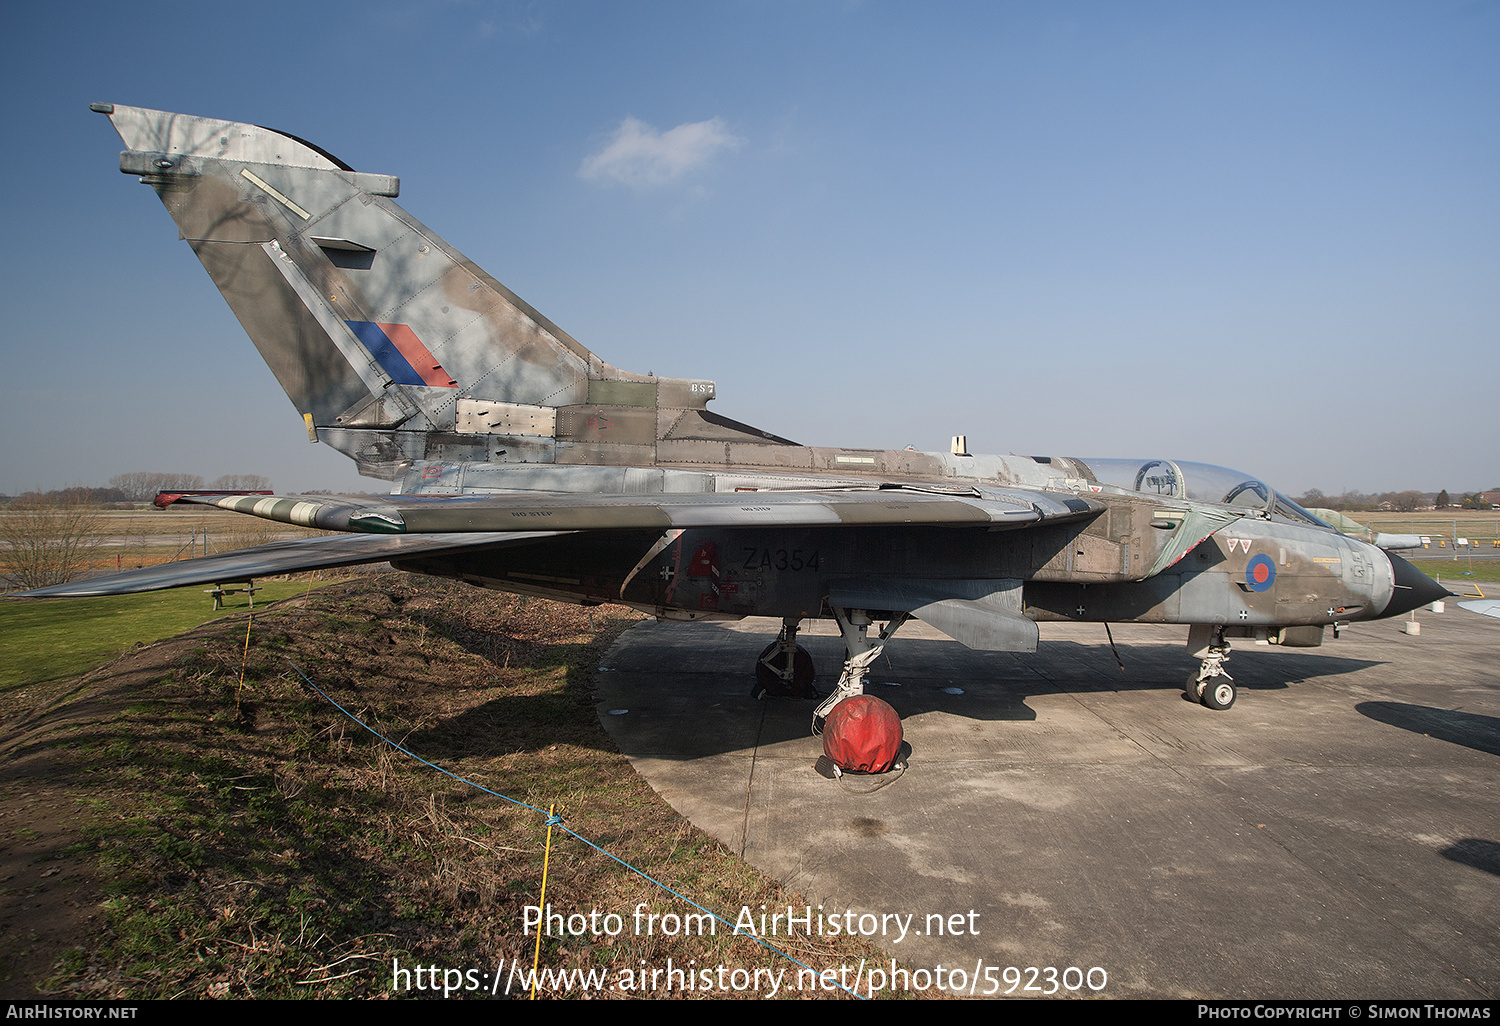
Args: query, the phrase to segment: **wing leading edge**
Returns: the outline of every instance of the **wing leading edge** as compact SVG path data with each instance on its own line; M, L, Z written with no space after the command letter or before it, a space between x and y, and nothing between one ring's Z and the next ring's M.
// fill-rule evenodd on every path
M416 537L357 534L273 542L268 544L17 593L16 597L41 598L67 598L136 593L190 585L238 581L279 574L380 562L415 556L430 556L461 551L470 552L524 544L555 536L559 532L466 533L458 536L434 534Z
M212 505L274 521L329 530L398 535L442 533L645 529L740 528L885 525L979 527L1001 530L1093 518L1106 508L1096 500L1038 491L977 489L959 495L900 488L825 491L633 495L565 495L511 494L431 497L404 495L375 499L363 496L269 497L246 495L187 495L163 497L172 502Z

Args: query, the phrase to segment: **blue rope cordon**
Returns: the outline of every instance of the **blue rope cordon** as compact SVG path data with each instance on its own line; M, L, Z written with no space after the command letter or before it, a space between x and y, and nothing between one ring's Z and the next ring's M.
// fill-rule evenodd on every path
M482 785L459 776L444 768L425 759L384 735L355 716L310 680L304 672L287 658L289 664L307 684L327 701L347 717L367 731L390 746L427 766L479 790L517 805L546 815L545 811L529 804L491 790Z
M571 836L671 895L699 910L730 929L733 936L740 935L733 924L718 914L676 891L581 835L563 823L560 816L549 814L537 807L494 791L478 783L458 775L416 754L383 734L347 710L331 696L320 688L288 657L286 661L306 684L347 717L384 743L423 764L462 783L485 793L542 814L547 825L556 825ZM818 975L818 971L768 943L755 934L744 934L761 946L800 967ZM860 1000L868 999L837 982L838 988Z

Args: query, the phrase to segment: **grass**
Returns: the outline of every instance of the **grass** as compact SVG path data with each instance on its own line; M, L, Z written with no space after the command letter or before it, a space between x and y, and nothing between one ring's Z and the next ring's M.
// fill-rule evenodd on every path
M1407 513L1369 513L1351 512L1346 515L1378 532L1405 534L1420 534L1432 536L1435 550L1437 538L1451 539L1456 529L1457 536L1483 539L1487 548L1492 540L1500 538L1500 511L1445 510L1440 513L1430 510Z
M53 802L72 810L70 853L94 866L101 920L50 957L36 990L54 996L137 1000L180 997L343 998L393 995L393 963L490 973L496 965L530 967L535 937L522 929L523 906L537 902L546 835L545 816L460 784L376 741L305 686L288 660L358 717L449 770L541 809L553 807L576 832L733 921L741 907L806 905L676 815L615 750L594 712L593 677L604 648L640 615L614 606L588 610L398 574L372 573L256 614L243 693L237 687L245 618L216 623L128 656L26 724L25 745L6 753L18 783L0 793L10 815L28 808L45 779ZM673 964L796 972L798 967L721 927L713 936L636 935L628 926L621 934L544 937L540 965L553 972L601 971L616 985L625 971ZM631 917L637 905L658 913L693 911L615 862L554 831L546 898L554 909ZM797 937L793 954L819 970L884 958L858 939ZM545 987L542 996L630 997L631 991Z
M1446 584L1459 584L1472 581L1500 583L1500 560L1471 560L1461 557L1457 559L1408 558L1409 562L1424 573Z
M75 677L128 648L173 636L208 621L248 607L248 597L242 593L225 597L225 609L214 611L212 600L200 586L140 594L76 599L18 600L0 602L0 695L10 696L16 689ZM303 593L309 588L306 581L267 581L257 586L261 604Z

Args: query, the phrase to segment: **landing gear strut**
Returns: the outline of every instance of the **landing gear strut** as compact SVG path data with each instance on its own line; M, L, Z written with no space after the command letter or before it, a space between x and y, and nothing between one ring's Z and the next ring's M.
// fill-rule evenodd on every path
M865 679L871 666L896 630L910 618L908 613L898 613L872 640L867 633L872 621L866 610L832 606L832 611L839 627L846 649L846 659L835 690L814 709L812 728L814 735L821 735L824 720L833 707L846 698L863 693Z
M1188 698L1216 711L1228 710L1235 702L1236 692L1233 679L1222 667L1229 660L1230 644L1224 635L1223 626L1201 629L1206 636L1206 647L1202 646L1200 627L1195 625L1190 632L1189 647L1193 655L1200 656L1202 660L1200 668L1189 676L1184 689Z
M755 663L756 683L752 690L752 696L757 699L768 697L816 698L817 694L812 685L816 675L812 658L808 652L796 644L800 620L784 617L783 627L777 640L763 650Z

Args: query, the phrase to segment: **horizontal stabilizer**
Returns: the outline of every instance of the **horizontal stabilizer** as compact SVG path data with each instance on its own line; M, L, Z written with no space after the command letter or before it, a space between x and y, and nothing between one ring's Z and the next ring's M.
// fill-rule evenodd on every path
M1500 617L1500 599L1481 599L1483 600L1464 601L1457 603L1461 607L1487 616Z
M508 546L554 536L557 532L467 533L458 536L431 535L408 537L359 534L289 540L227 552L17 593L14 597L37 598L65 598L136 593L190 585L236 582L265 576L379 562L421 555Z
M906 580L837 582L830 588L829 603L837 607L910 613L969 648L979 651L1036 652L1039 634L1037 625L1022 614L1022 581L1016 580Z

